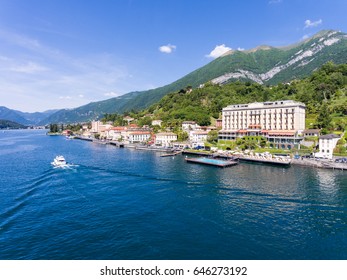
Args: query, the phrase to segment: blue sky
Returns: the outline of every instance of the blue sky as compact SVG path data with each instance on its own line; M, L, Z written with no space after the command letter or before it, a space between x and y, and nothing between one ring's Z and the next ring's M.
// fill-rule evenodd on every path
M133 91L142 90L159 87L172 82L208 63L228 49L250 49L259 45L284 46L297 42L324 29L333 29L347 32L347 22L346 18L347 0L261 0L257 1L225 0L40 0L0 0L0 105L27 112L42 111L49 109L72 108L92 102L106 99Z

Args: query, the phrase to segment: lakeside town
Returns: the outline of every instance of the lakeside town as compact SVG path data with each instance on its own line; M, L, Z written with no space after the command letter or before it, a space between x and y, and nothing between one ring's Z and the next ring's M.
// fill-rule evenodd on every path
M215 121L214 125L208 126L200 126L196 122L188 120L181 122L180 135L166 128L161 130L162 120L156 119L154 115L145 117L152 118L151 125L138 126L136 119L129 116L124 116L125 126L114 126L112 122L93 121L88 124L82 124L78 131L61 127L62 134L69 138L74 138L96 142L102 144L111 144L116 146L165 152L168 156L183 152L195 155L206 156L217 158L234 159L276 164L297 164L316 167L347 170L347 160L343 157L334 155L334 149L345 134L328 134L322 135L320 129L305 129L305 104L291 100L280 100L268 102L259 102L231 105L223 108L220 118Z

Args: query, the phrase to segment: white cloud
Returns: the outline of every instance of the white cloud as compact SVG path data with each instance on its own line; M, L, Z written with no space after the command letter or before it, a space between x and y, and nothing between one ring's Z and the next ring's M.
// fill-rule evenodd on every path
M267 3L272 4L278 4L282 2L282 0L271 0Z
M4 61L8 61L11 59L5 56L0 56L0 60Z
M104 94L104 96L109 97L115 97L120 95L120 94L113 92L108 92Z
M246 49L239 47L236 49L239 51L244 51Z
M59 99L63 99L70 100L73 98L70 96L60 96Z
M305 40L309 38L311 36L309 34L305 34L304 36L303 34L302 40Z
M48 70L47 69L47 68L36 63L32 62L27 62L26 64L18 65L19 66L14 66L10 68L11 71L24 73L29 74L33 74L39 72Z
M103 99L104 93L108 93L112 96L118 96L132 90L135 82L130 78L128 68L120 58L112 54L104 53L89 53L82 56L72 55L26 36L0 30L0 99L3 106L23 111L42 111L52 108L52 100L56 100L53 105L56 108L74 108L85 104L89 102Z
M27 49L36 50L40 49L42 47L38 40L30 38L24 35L8 32L7 31L2 29L1 31L0 29L0 38L7 42L16 46L19 46Z
M223 45L218 45L209 53L211 54L206 55L206 57L215 59L216 58L222 55L226 52L231 50L233 49L224 45L226 44L221 44Z
M304 29L318 26L318 25L322 24L322 19L320 19L316 21L306 20L305 23Z
M175 45L167 44L169 45L164 45L159 47L159 51L163 53L167 53L168 54L173 52L176 48L176 46Z

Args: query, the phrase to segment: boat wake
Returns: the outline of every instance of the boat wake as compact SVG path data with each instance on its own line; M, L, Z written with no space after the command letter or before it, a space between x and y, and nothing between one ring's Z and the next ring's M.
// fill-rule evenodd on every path
M67 164L63 165L53 166L53 169L71 169L69 170L74 169L78 167L79 167L79 165L73 164Z
M52 163L54 169L58 168L61 169L73 169L74 167L78 167L78 165L75 165L71 163L67 163L64 157L60 155L61 156L56 156Z

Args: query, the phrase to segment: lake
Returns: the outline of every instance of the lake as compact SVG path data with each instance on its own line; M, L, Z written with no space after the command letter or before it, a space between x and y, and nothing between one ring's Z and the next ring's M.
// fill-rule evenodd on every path
M295 166L287 168L260 164L244 163L228 168L185 163L183 154L172 157L160 157L158 152L137 150L97 144L79 140L69 140L61 136L46 136L44 130L0 130L0 259L68 259L152 260L229 259L253 260L292 259L347 259L347 171L319 169ZM51 163L56 155L63 155L71 165L69 169L53 168Z

